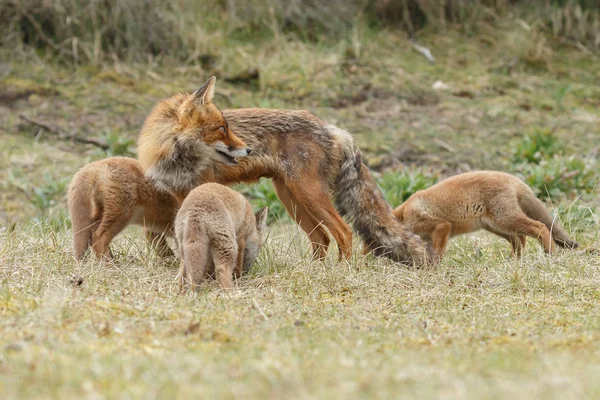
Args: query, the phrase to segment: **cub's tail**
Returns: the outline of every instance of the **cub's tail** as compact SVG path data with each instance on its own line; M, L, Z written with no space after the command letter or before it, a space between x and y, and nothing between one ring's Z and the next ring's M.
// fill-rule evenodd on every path
M518 203L525 214L532 219L542 222L551 232L553 239L558 246L565 248L569 248L573 249L579 247L579 244L570 238L557 219L552 218L542 202L532 193L520 193L518 196Z

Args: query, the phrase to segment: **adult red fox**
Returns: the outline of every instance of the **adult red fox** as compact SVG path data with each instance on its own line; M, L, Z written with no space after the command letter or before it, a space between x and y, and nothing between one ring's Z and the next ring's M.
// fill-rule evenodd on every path
M530 187L516 177L505 173L493 171L475 171L454 176L424 190L418 191L394 210L394 215L416 233L432 243L438 257L443 255L450 237L483 229L496 234L510 242L513 254L519 258L527 236L538 239L546 252L551 254L554 250L554 242L564 248L578 248L578 244L570 238L558 222L551 217L541 201L537 199Z
M211 103L215 81L212 77L199 91L189 94L179 94L158 103L147 118L139 136L138 156L147 176L182 201L194 187L207 182L217 182L225 185L255 181L262 177L272 178L277 194L289 213L309 236L316 258L324 257L330 242L327 230L332 234L339 247L340 258L350 258L353 232L341 216L347 217L370 250L376 255L384 256L401 263L423 265L432 260L432 252L419 237L397 221L366 166L362 163L360 154L349 133L333 125L328 124L306 111L262 109L240 109L220 111Z

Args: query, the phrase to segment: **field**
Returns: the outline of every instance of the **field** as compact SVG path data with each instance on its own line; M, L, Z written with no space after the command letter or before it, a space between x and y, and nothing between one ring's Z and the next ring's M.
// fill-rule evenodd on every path
M3 398L400 398L598 398L600 394L600 256L566 249L549 258L531 238L522 259L511 259L509 243L483 232L452 240L445 258L436 268L414 269L361 255L361 244L356 240L353 260L339 263L335 245L324 262L310 261L309 243L303 232L286 217L268 182L242 189L257 207L267 204L272 208L270 237L256 264L231 293L222 291L211 281L198 294L180 293L174 280L178 266L154 256L137 227L129 227L113 244L117 262L105 265L91 258L79 263L72 258L70 223L65 211L65 190L72 175L87 162L113 155L135 155L135 140L146 115L157 101L178 92L196 89L212 74L218 74L216 104L222 108L257 107L304 109L351 132L393 207L415 191L449 175L476 169L506 170L523 178L561 219L567 230L584 248L599 248L600 59L588 47L544 36L522 19L505 17L471 35L456 29L419 31L418 43L429 48L437 61L430 64L401 31L357 23L346 35L334 40L312 41L285 34L272 34L252 40L214 33L200 62L120 60L70 65L43 57L31 49L0 48L0 343L0 392Z

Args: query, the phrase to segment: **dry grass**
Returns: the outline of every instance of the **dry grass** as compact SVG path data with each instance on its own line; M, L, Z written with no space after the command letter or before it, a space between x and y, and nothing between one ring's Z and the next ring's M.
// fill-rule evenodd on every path
M554 2L510 2L506 0L327 0L230 0L226 1L210 0L201 1L185 0L170 1L162 0L98 1L66 0L58 1L36 0L6 0L0 4L0 20L7 22L0 26L0 43L13 49L34 49L41 58L53 58L67 64L101 65L112 60L164 62L164 59L196 65L206 65L213 51L225 40L238 40L250 37L257 41L272 37L292 37L315 42L343 38L362 24L381 26L407 33L413 38L424 27L443 33L450 29L458 29L467 34L484 34L487 29L505 15L518 16L558 38L562 38L584 48L596 51L600 46L600 12L597 6L585 1L567 1L559 5Z
M435 270L414 270L356 256L351 263L336 263L333 253L324 263L307 261L308 244L295 227L275 228L257 264L232 293L222 292L213 281L198 294L180 294L174 281L176 269L149 254L137 228L116 240L117 264L103 265L91 260L78 265L72 260L69 233L37 226L0 235L0 361L0 389L6 398L98 398L179 398L203 396L214 398L311 398L394 397L399 393L412 398L594 398L599 395L598 330L600 326L599 258L566 251L548 259L536 244L530 243L522 261L509 260L509 244L484 234L453 241L445 261ZM597 232L582 232L577 238L586 244L598 242Z

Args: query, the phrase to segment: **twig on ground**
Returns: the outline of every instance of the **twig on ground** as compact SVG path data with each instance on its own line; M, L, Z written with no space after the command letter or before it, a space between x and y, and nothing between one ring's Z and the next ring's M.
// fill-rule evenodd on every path
M424 56L431 64L435 64L435 59L430 50L427 48L416 43L415 39L411 39L411 41L413 48Z
M266 322L267 320L268 322L268 318L264 312L255 299L252 299L253 303L255 307L259 312Z
M457 151L453 147L446 142L442 141L441 139L435 138L434 139L434 140L438 145L446 150L451 153L455 153Z
M60 129L32 119L22 114L19 114L20 119L28 124L35 126L45 131L54 135L59 139L64 140L70 140L74 142L85 144L90 144L100 148L104 150L108 150L110 148L109 145L101 141L94 139L84 138L77 136L75 132L71 133L64 132Z

